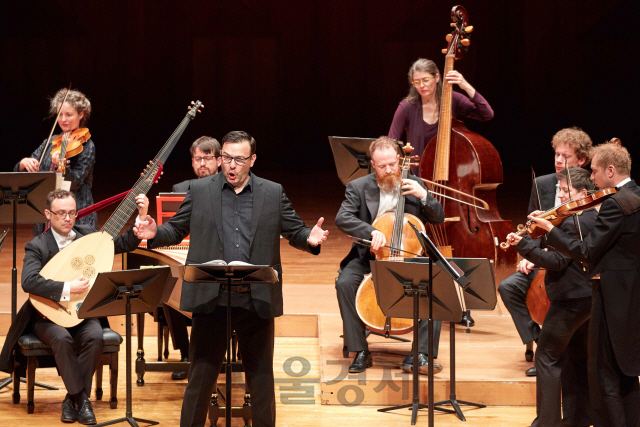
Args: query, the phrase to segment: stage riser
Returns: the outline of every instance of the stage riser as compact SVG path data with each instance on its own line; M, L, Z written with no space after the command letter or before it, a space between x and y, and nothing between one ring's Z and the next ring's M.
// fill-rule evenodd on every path
M412 383L410 374L405 374L407 379L399 377L400 373L396 369L393 373L393 381L385 380L367 381L363 383L357 379L346 379L334 384L325 382L321 383L322 397L322 403L328 405L347 405L352 404L382 406L393 406L412 402ZM527 406L536 404L535 393L536 387L534 382L522 383L513 382L475 381L457 381L456 390L457 399L494 406ZM434 385L434 401L450 399L450 384L448 380L441 381L435 380ZM421 379L420 384L420 403L428 403L428 381Z
M286 314L275 319L275 337L318 337L318 315L311 315ZM125 323L124 316L114 316L109 318L111 328L123 336L125 333ZM157 337L157 323L153 321L152 316L147 315L145 319L145 338ZM10 313L0 313L0 335L6 336L11 323L11 317ZM133 336L137 336L137 323L136 316L133 317L132 328ZM137 340L132 344L137 347ZM147 346L151 343L146 343Z

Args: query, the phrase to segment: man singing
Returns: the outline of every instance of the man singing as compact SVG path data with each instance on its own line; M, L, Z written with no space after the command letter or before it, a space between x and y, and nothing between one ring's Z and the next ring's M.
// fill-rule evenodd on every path
M273 285L234 286L231 290L217 284L183 282L180 310L193 312L190 348L191 364L181 414L181 426L204 426L210 400L227 348L226 324L227 310L231 310L232 327L236 332L247 384L252 397L252 422L255 427L275 426L275 400L273 366L274 332L274 318L283 315L282 272L280 254L280 235L286 238L293 247L317 255L320 251L320 244L326 240L328 232L321 229L323 218L311 229L306 226L293 209L281 185L258 177L249 171L256 161L256 142L247 132L233 131L222 138L222 173L191 182L191 188L178 212L165 224L158 226L151 219L137 227L138 237L148 239L151 248L176 244L191 233L187 264L196 264L222 258L225 262L242 261L257 265L270 265L277 271L279 281ZM231 292L231 307L227 307L227 292Z

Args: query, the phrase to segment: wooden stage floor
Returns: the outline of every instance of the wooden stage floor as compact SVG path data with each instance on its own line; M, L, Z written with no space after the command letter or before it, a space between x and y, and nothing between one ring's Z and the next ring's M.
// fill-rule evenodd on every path
M351 360L342 358L341 324L334 286L339 263L349 250L350 242L335 226L334 219L341 202L344 187L334 182L313 187L313 198L309 194L309 187L299 186L287 189L286 180L279 177L267 177L283 182L293 205L308 225L313 225L320 215L325 216L325 227L330 230L329 240L323 245L321 255L317 257L294 250L283 240L282 245L285 309L285 316L278 321L274 368L277 380L278 426L333 426L337 423L357 427L380 423L393 426L410 424L409 411L381 414L375 409L410 401L410 375L401 373L399 365L411 348L408 344L371 336L370 347L374 352L374 366L361 375L342 375ZM476 324L468 335L462 326L456 326L457 362L457 399L487 404L485 409L463 408L469 426L528 426L535 416L535 380L525 376L524 371L532 365L524 360L524 349L509 315L500 304L493 312L473 312ZM11 401L12 386L0 390L0 425L54 425L58 423L64 391L62 383L54 369L39 369L36 376L37 381L62 387L61 391L36 390L35 414L26 414L26 389L22 386L22 403L14 406ZM146 373L144 387L134 387L134 416L161 421L161 425L177 425L186 381L172 381L169 373ZM10 325L11 231L0 254L0 343ZM125 409L125 360L123 347L120 359L119 408L111 411L108 405L108 373L104 375L105 400L94 404L99 422L122 417ZM435 397L438 401L449 397L449 326L443 325L438 361L445 369L435 377ZM147 360L155 360L157 355L154 323L148 320L145 327ZM31 226L18 226L18 277L19 281L25 243L31 238ZM436 413L436 425L458 425L462 422L453 415ZM427 380L421 375L421 402L427 402ZM111 320L115 330L124 332L122 318ZM427 413L422 410L417 425L427 425ZM100 212L99 224L106 222L109 212ZM18 308L27 297L19 288ZM120 257L116 257L114 269L120 269ZM308 368L306 375L296 377L297 373ZM177 358L177 351L172 351L170 358Z

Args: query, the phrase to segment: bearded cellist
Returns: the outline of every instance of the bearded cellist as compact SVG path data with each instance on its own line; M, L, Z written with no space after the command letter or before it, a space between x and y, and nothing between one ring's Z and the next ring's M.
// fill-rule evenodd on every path
M375 219L385 213L395 211L399 196L405 196L405 213L413 214L425 222L441 225L444 221L444 211L439 202L430 194L421 180L410 174L406 180L401 178L399 147L395 140L382 136L372 143L369 149L373 173L350 182L346 188L345 198L336 217L336 225L343 232L355 237L372 240L371 248L377 250L388 244L385 235L371 225ZM368 367L372 366L372 358L366 339L366 329L356 310L356 294L363 277L370 272L369 263L373 258L368 247L359 246L354 243L348 255L342 260L336 284L337 296L344 329L345 345L349 352L355 353L355 358L349 368L350 373L362 372ZM428 341L427 322L421 322L419 334L419 372L426 375L428 366L427 357ZM434 358L437 353L441 324L438 320L434 324ZM413 358L410 354L404 361L402 365L403 370L411 372L413 365ZM443 369L439 364L433 364L436 373Z

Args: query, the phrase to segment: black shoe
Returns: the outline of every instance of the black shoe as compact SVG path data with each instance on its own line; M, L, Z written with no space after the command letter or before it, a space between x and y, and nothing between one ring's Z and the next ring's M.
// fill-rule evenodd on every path
M419 355L419 373L424 375L428 375L428 358L427 354L420 352ZM402 371L408 373L413 372L413 354L411 354L405 358L401 366ZM434 375L439 373L444 369L440 364L434 363L433 367L434 369Z
M475 324L475 322L468 311L464 311L466 312L463 312L463 316L461 321L458 323L466 327L467 325L467 319L469 322L469 327L473 327Z
M172 373L171 378L174 380L180 380L187 379L188 375L188 369L187 371L175 372ZM179 361L182 362L189 362L189 358L188 357L184 357Z
M537 376L536 367L537 366L533 366L525 371L526 376Z
M372 358L371 353L367 350L357 352L352 364L349 367L349 373L359 373L364 372L366 368L372 367Z
M93 413L92 405L88 399L84 399L78 411L78 423L86 425L93 425L97 423L94 412Z
M72 399L66 396L62 403L62 408L61 421L67 423L75 423L78 418L78 413L75 407L75 405Z

